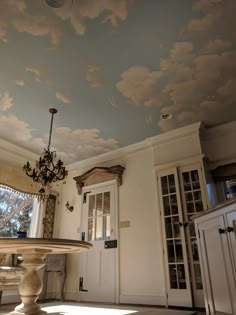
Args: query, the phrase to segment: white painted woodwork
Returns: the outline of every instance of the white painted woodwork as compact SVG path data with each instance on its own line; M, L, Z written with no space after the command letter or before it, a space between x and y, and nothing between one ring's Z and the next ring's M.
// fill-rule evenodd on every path
M116 293L118 289L116 286L116 280L117 276L116 271L118 248L105 248L105 241L117 239L117 231L115 219L115 184L110 185L104 183L101 185L94 185L86 187L82 192L83 196L86 196L86 203L84 198L82 213L81 233L85 233L85 241L89 241L93 246L92 250L81 254L79 264L79 277L83 277L83 288L80 288L79 296L81 301L88 301L114 303L116 302ZM105 222L105 216L96 214L98 210L96 201L98 196L104 196L105 194L109 194L109 199L107 207L109 207L110 213L110 226L106 227ZM95 200L95 204L92 206L94 214L94 219L91 218L89 213L91 208L90 200ZM89 228L88 220L93 220L93 227ZM105 210L105 199L103 199L102 209ZM89 235L89 229L94 231ZM104 234L108 233L108 237ZM99 212L102 212L100 207Z
M198 237L198 242L199 246L201 267L203 276L205 303L207 314L211 315L220 313L234 315L236 314L236 296L235 257L236 240L235 242L236 230L235 226L236 218L236 205L235 200L224 203L216 208L208 211L201 216L195 218L195 225ZM228 232L227 230L228 227L233 227L234 231Z
M182 165L182 166L159 171L157 174L158 180L161 211L164 248L167 297L167 305L193 307L204 307L204 302L202 284L200 276L200 264L197 251L196 236L194 228L194 224L191 219L192 215L207 208L207 201L204 177L202 171L201 157L198 157L199 163L191 165L185 161L188 166L183 166L182 162L176 162L176 165ZM163 183L165 180L169 181L172 175L172 183L168 188L168 192L163 192ZM182 257L177 256L178 247L182 248ZM173 243L174 259L170 256L171 246ZM184 269L184 275L179 275L178 269ZM168 207L168 197L170 204L170 214L167 209ZM177 204L172 202L173 198L176 198ZM186 175L189 182L183 181ZM176 277L177 284L172 280ZM176 275L172 275L174 270L176 270ZM172 224L172 229L167 227ZM187 199L190 194L190 201ZM158 169L163 169L161 165ZM196 179L192 178L195 175Z

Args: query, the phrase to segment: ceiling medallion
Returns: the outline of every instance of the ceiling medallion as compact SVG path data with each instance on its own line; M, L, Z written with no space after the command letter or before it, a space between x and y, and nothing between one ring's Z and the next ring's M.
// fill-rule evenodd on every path
M50 108L49 111L51 114L51 123L49 136L48 147L44 151L42 155L40 156L38 161L36 161L35 168L32 168L28 161L23 167L24 172L25 170L26 175L32 178L33 182L38 183L41 187L39 191L41 194L45 193L45 190L51 187L51 184L57 181L60 181L66 178L69 172L65 168L64 163L59 159L56 163L56 151L50 151L51 138L53 121L53 115L57 113L57 110L53 108Z

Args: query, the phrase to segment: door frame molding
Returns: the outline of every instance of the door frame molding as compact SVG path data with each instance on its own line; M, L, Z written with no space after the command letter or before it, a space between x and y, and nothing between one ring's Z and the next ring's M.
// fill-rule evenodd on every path
M115 252L115 303L118 304L120 303L120 297L119 293L120 285L120 272L119 259L120 255L119 242L119 192L117 181L116 179L112 180L111 180L87 186L82 187L82 189L81 208L83 212L83 194L90 190L100 188L111 186L114 186L114 238L117 239L117 245L118 243L117 249ZM82 223L82 211L81 213L81 217L80 219Z

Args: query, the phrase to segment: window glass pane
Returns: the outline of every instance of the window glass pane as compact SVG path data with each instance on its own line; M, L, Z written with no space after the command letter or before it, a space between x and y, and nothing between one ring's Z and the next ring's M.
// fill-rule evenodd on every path
M179 220L179 216L174 216L172 217L173 223L174 237L177 238L181 237L180 236L180 231Z
M185 193L185 198L187 203L192 202L193 201L193 197L191 192L187 193Z
M89 205L88 216L91 217L95 215L95 195L89 195Z
M104 214L110 214L110 192L105 192L104 195Z
M168 262L173 262L175 261L174 246L174 242L172 240L168 240L167 243L168 258Z
M176 194L174 194L170 196L171 204L171 210L172 214L178 214L178 210L177 199Z
M89 218L88 221L88 241L94 241L95 239L95 219L93 218Z
M96 219L96 240L102 240L103 238L103 216L97 216Z
M16 236L18 231L23 231L29 233L32 215L33 205L33 200L35 199L27 195L22 194L18 194L18 192L13 190L9 190L6 188L1 187L0 190L0 236L7 237Z
M170 286L172 289L176 289L178 288L177 281L177 273L176 266L175 264L173 265L169 265L170 282Z
M181 241L175 241L175 245L176 257L176 261L181 262L183 262L183 256L182 245Z
M175 182L174 175L172 174L170 175L168 175L169 187L169 192L172 193L176 192Z
M104 217L105 223L104 222L105 228L105 238L106 240L110 239L110 235L111 237L110 232L110 215Z
M190 201L186 204L187 206L187 213L190 213L191 214L195 212L194 203Z
M168 187L167 180L167 176L163 176L165 177L161 177L161 181L162 195L168 194Z
M197 172L197 170L193 170L192 172L191 170L191 178L192 182L199 182L198 170Z
M170 217L165 219L166 233L166 238L173 238L172 228L171 219Z
M196 289L203 289L202 281L201 276L200 264L194 264L195 281L196 283Z
M189 172L185 172L182 174L184 186L184 191L188 191L191 190L191 186Z
M177 273L178 277L179 289L186 289L186 285L185 272L184 265L182 264L178 264L177 267Z
M169 216L170 214L170 207L169 196L165 196L164 198L163 196L163 200L164 214L165 216Z
M103 214L103 195L104 194L100 193L96 195L96 215L98 216Z
M192 247L192 251L193 259L196 263L197 262L199 261L198 249L196 239L192 240L192 245L191 243Z

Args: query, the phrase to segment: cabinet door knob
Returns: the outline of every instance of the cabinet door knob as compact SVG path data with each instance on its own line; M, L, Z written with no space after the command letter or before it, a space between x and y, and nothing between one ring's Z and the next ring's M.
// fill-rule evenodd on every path
M221 234L225 233L225 229L219 228L218 230L219 234Z
M235 230L234 229L233 227L229 227L228 225L227 229L227 233L228 231L229 233Z
M183 225L183 223L181 222L179 222L179 226L182 227Z

